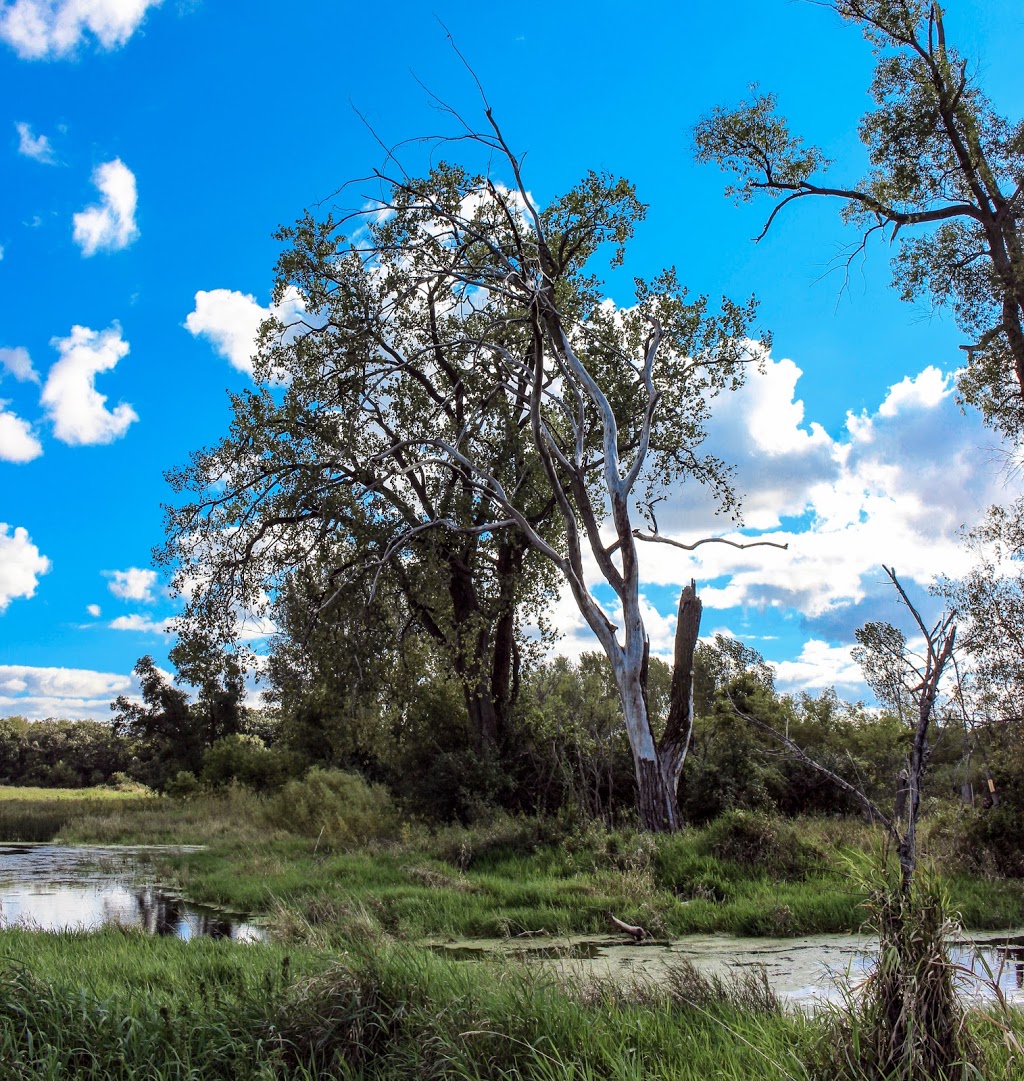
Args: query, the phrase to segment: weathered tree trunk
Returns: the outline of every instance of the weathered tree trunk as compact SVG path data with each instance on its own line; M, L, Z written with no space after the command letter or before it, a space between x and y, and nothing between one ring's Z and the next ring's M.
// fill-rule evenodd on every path
M636 811L644 828L656 832L675 831L680 825L675 795L662 768L652 730L646 704L642 674L643 665L640 661L628 668L616 673L627 731L633 756L636 785Z
M695 582L691 581L682 591L679 602L674 651L674 663L669 710L665 730L657 750L662 772L669 787L674 805L678 805L678 787L692 733L693 717L694 657L700 627L702 605L696 593Z

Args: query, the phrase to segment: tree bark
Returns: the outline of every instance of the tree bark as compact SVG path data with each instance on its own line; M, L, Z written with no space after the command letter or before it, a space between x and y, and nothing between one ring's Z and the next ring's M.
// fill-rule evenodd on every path
M696 593L695 582L691 581L682 591L679 602L674 650L674 663L668 716L664 733L658 747L658 758L674 804L678 806L678 786L692 734L693 714L694 659L703 607Z

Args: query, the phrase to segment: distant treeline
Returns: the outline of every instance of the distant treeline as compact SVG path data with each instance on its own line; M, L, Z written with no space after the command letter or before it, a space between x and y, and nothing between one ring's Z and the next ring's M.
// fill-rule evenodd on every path
M0 718L0 784L75 788L111 784L128 774L132 759L132 749L129 741L115 733L109 723L81 720L52 719L29 721L19 715Z

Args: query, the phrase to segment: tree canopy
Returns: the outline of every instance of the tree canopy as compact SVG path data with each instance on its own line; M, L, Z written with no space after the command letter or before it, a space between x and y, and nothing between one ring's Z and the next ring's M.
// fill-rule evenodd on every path
M617 264L644 208L628 181L590 172L572 190L542 206L530 194L515 155L487 112L490 127L463 140L491 160L485 173L442 162L418 179L395 168L375 176L381 195L349 211L305 217L279 234L287 246L279 261L275 297L289 296L304 316L288 326L272 319L263 326L254 363L259 389L234 398L232 432L171 479L190 499L169 511L167 559L178 566L178 584L192 589L190 616L227 634L239 608L272 604L290 574L316 572L323 606L361 581L369 604L380 599L385 582L395 582L423 629L442 613L457 626L452 664L481 703L498 697L480 679L486 644L497 640L496 616L552 588L551 577L523 578L524 562L537 557L567 586L613 666L640 781L642 818L651 826L675 823L674 771L659 764L644 696L648 644L639 599L638 518L664 488L690 478L709 487L726 510L737 504L726 464L700 450L715 395L741 384L746 364L762 353L747 337L754 303L724 300L714 315L705 297L689 298L673 269L636 283L635 304L624 309L609 301L591 267L599 255ZM614 625L589 591L584 550L622 606L621 626Z
M964 400L980 408L989 424L1019 440L1024 427L1024 253L1020 228L1024 214L1024 124L1007 119L993 107L965 58L947 41L943 8L930 0L831 0L828 4L845 20L860 28L878 57L870 91L876 107L862 118L859 133L871 163L867 174L856 182L833 182L823 175L831 164L823 151L792 132L773 95L754 88L754 96L733 108L717 108L699 122L694 133L698 161L716 163L737 177L726 192L742 202L764 195L777 200L760 236L764 236L784 207L806 197L834 198L842 205L842 217L860 230L860 239L847 254L849 263L876 233L900 244L893 265L893 283L905 301L924 299L951 309L970 342L959 387Z

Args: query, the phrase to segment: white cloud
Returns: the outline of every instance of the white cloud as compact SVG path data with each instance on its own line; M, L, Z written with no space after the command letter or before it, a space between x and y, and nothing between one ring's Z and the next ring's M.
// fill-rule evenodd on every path
M93 182L101 194L101 202L73 215L74 240L82 249L83 256L92 256L99 250L114 251L124 249L138 237L139 232L135 219L137 192L135 175L118 159L99 165L93 172Z
M186 317L185 326L193 336L206 338L220 355L226 358L234 368L253 375L252 357L260 324L273 315L287 326L304 316L304 308L297 292L290 286L280 305L261 306L252 295L226 289L200 290L195 294L195 309Z
M0 665L0 715L19 714L31 720L53 717L104 720L110 719L110 701L118 695L138 689L133 677L90 670L20 665Z
M139 601L146 603L151 603L155 601L154 588L157 582L157 574L154 570L131 567L126 570L119 570L104 572L110 580L108 586L110 592L121 599Z
M39 383L40 377L33 367L29 353L23 346L13 348L0 348L0 365L5 373L20 381Z
M129 631L153 634L165 634L172 630L176 622L175 617L169 617L162 620L154 620L145 615L137 614L132 614L125 616L120 616L111 621L109 625L110 629L121 631Z
M977 520L990 503L1008 499L1004 479L992 463L991 439L976 418L960 416L953 397L950 378L931 368L890 388L876 413L849 416L842 437L834 439L818 425L802 426L802 406L794 402L796 367L789 361L769 361L765 376L752 375L748 385L722 403L713 420L710 445L724 460L736 462L750 537L735 530L724 534L739 543L761 536L790 546L787 552L761 547L741 552L722 545L708 545L689 555L665 546L647 545L642 553L644 580L664 585L680 584L693 577L706 583L700 593L707 607L763 606L792 609L813 620L885 593L879 566L894 564L905 581L927 585L937 573L959 574L966 559L956 536L961 525ZM664 534L686 541L723 532L703 498L682 488L657 509Z
M86 609L88 614L94 618L98 618L102 615L101 607L97 604L89 604Z
M838 691L855 692L859 698L867 691L860 666L852 659L850 646L831 646L823 641L812 639L805 642L797 661L772 662L779 691L804 690L812 691L835 687Z
M707 449L737 465L737 485L744 494L744 531L716 517L709 499L696 484L679 485L656 510L662 534L684 542L717 535L742 543L762 538L789 545L789 550L704 545L691 554L666 545L640 545L642 590L667 589L671 593L695 577L709 627L728 609L730 622L740 617L735 609L774 609L795 623L774 648L783 657L781 641L791 641L797 627L809 641L798 659L779 661L779 684L787 690L835 685L857 696L870 694L849 654L854 629L870 619L904 620L880 565L894 566L906 586L921 599L926 620L934 603L923 593L937 574L960 575L967 567L958 534L961 525L977 522L991 503L1007 503L1020 492L1020 474L1008 477L990 434L975 415L962 416L955 402L952 376L930 367L889 387L875 410L848 416L843 430L834 435L810 420L796 393L801 370L790 360L768 360L763 376L752 372L746 387L715 402ZM567 633L556 649L571 656L598 646L566 590L551 610L550 620ZM668 653L675 609L660 604L667 614L651 622L652 652ZM601 582L591 558L584 559L588 583Z
M48 59L69 56L88 38L94 38L100 47L109 50L124 45L138 28L150 7L157 7L162 0L14 0L0 5L0 39L6 41L22 59Z
M51 566L49 559L42 555L23 527L15 527L12 534L9 525L0 521L0 613L4 612L10 601L15 598L31 598L34 594L40 576L48 572Z
M57 667L36 667L21 665L0 665L0 691L27 690L31 693L56 698L92 698L102 695L121 693L131 687L131 677L88 670Z
M44 164L55 164L56 160L53 149L46 135L34 135L29 124L22 122L16 122L16 127L19 137L19 143L18 152L22 155L33 159Z
M70 445L107 444L123 436L129 427L138 417L130 405L121 402L112 412L106 409L106 397L94 388L94 378L100 373L112 370L129 351L129 344L121 339L121 328L116 324L101 333L76 324L67 338L51 340L61 357L50 369L41 399L54 426L54 433L59 440Z
M878 411L878 416L888 418L913 409L932 409L953 393L953 376L944 374L934 366L928 366L914 378L907 376L899 383L890 387L886 397Z
M0 460L16 463L26 463L39 457L43 452L42 445L32 432L31 426L24 420L12 412L8 412L4 408L8 403L0 399Z

